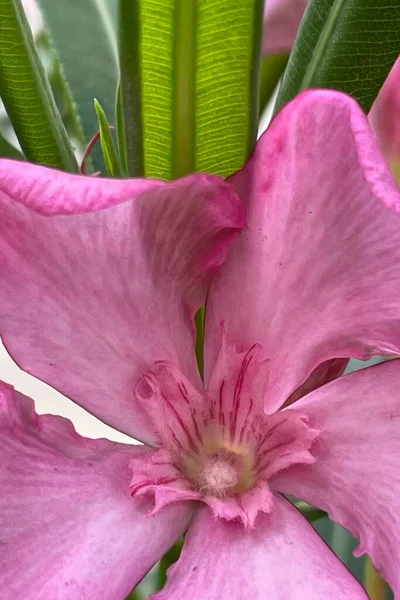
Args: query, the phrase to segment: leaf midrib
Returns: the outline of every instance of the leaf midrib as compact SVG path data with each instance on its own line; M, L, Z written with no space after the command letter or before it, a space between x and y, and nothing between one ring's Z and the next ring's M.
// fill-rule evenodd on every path
M342 6L346 0L336 0L332 5L316 45L307 69L300 85L300 91L304 90L309 88L320 63L320 59L323 55L331 40L331 35L334 29Z

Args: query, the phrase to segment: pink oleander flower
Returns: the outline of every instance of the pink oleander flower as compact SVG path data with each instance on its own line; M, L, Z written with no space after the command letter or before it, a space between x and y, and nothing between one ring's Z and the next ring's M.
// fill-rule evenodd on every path
M368 553L396 593L400 595L400 467L400 363L395 360L329 381L339 374L348 358L400 352L400 194L363 113L352 99L336 91L309 91L296 98L273 121L246 166L226 183L202 173L172 183L142 180L106 180L70 175L33 165L0 160L0 331L7 349L22 368L45 381L112 426L144 442L140 447L82 438L62 417L36 415L31 401L3 383L0 394L0 585L3 600L93 600L121 600L186 529L184 548L157 600L242 600L246 598L280 600L366 600L366 593L285 495L290 494L323 509L361 541L356 554ZM193 315L207 296L204 386L195 366Z

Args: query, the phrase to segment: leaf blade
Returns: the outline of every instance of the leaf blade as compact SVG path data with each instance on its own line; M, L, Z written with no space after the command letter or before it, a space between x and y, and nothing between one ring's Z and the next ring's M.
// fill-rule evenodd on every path
M115 17L113 13L115 9L116 0L68 0L68 11L63 3L52 0L39 0L47 32L51 39L54 51L60 63L65 83L73 102L81 132L82 144L87 145L97 130L97 118L93 106L94 97L98 98L107 115L114 114L115 95L118 79L118 58ZM99 170L103 167L100 153L94 152L91 156L95 169Z
M121 162L123 170L128 174L129 174L126 139L125 122L123 111L122 100L121 83L119 80L117 87L116 96L115 115L117 135L118 149Z
M98 120L101 146L103 151L104 160L107 170L112 177L122 177L122 169L118 155L110 131L110 127L104 110L96 98L94 101L95 110Z
M0 0L0 95L25 155L28 160L69 171L78 171L78 166L63 124L54 100L51 89L36 49L20 0Z
M239 3L233 3L229 0L142 0L140 4L141 29L142 102L145 172L147 176L170 179L191 171L205 171L225 177L241 167L251 152L256 139L258 120L258 86L261 51L263 0L243 0Z
M118 136L121 159L126 166L127 173L131 176L143 176L144 170L142 111L142 100L141 96L142 82L140 59L140 35L139 8L137 0L119 0L119 49L120 81L117 95L116 116L118 131Z
M377 0L335 0L310 0L303 19L282 83L276 103L275 112L302 91L312 87L338 89L355 97L367 113L391 68L399 54L400 46L400 4Z
M173 52L175 65L174 72L173 101L173 121L172 126L173 130L172 165L172 178L176 178L195 171L196 167L195 149L196 77L196 47L192 42L196 35L197 17L197 11L196 0L176 0L175 23L175 32Z
M200 2L198 38L202 41L198 49L198 89L199 101L198 112L196 170L210 172L225 176L240 168L250 155L256 141L258 122L258 90L264 2L257 0L247 0L235 5L229 0L215 3L204 0ZM218 80L218 85L210 87L209 80L212 75L214 85ZM225 112L229 114L229 121L222 116ZM247 65L248 75L245 70Z

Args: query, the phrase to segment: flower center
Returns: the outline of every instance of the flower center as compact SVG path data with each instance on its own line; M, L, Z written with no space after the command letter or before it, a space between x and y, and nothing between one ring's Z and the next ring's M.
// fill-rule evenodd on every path
M195 487L203 494L222 498L227 496L231 496L239 492L245 491L251 488L255 481L253 466L253 461L249 453L245 449L232 447L216 446L212 446L208 444L202 452L196 456L192 455L185 457L183 461L183 470Z
M223 452L208 456L203 465L203 488L210 490L211 494L220 495L224 495L229 492L229 490L235 487L238 481L239 475L235 463L235 459L234 455L230 456Z
M172 502L186 500L201 500L210 506L214 515L229 520L240 518L245 527L253 527L258 512L270 513L274 503L274 494L270 484L277 473L295 464L309 464L315 460L309 449L320 431L313 428L306 415L292 408L269 415L264 413L265 382L268 378L265 372L265 361L259 360L260 347L254 345L248 352L240 353L228 346L223 347L213 374L205 391L201 392L194 388L173 364L163 361L155 363L153 370L146 373L135 387L135 395L153 426L160 448L139 456L136 460L131 459L132 477L130 487L131 495L154 494L154 512Z

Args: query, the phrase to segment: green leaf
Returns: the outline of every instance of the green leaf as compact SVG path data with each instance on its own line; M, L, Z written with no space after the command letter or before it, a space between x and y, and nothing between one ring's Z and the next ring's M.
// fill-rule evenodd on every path
M119 80L117 87L116 98L116 104L115 108L117 136L119 154L122 166L125 172L129 174L127 158L127 147L125 131L125 121L123 112L122 101L121 84Z
M201 119L199 103L196 107L196 93L201 91L196 89L200 74L196 72L198 61L198 53L200 49L196 44L199 40L201 33L197 31L200 26L198 8L195 0L175 0L175 16L174 27L175 37L173 49L173 87L172 91L173 113L172 127L173 131L172 162L172 177L178 177L196 170L196 138L200 130ZM217 51L217 43L214 50Z
M195 323L197 332L195 346L195 351L198 369L201 377L203 378L204 372L204 333L205 311L205 306L203 306L195 313Z
M55 102L45 73L37 52L20 0L0 0L0 95L25 155L28 160L71 171L78 171L78 166Z
M156 591L160 591L165 585L167 580L167 572L172 565L177 562L179 558L182 551L184 541L181 537L169 550L161 559L158 566L157 580L156 583L157 588Z
M364 565L363 584L371 600L386 600L389 596L390 591L388 586L386 582L382 578L374 567L372 562L368 554L365 558Z
M104 159L108 173L114 177L120 177L122 174L122 168L120 162L110 131L110 127L104 110L96 98L94 101L95 110L98 120L98 127L100 131L100 138Z
M139 589L134 589L129 596L125 599L128 600L145 600L145 597Z
M314 527L325 541L332 549L358 580L362 582L363 568L365 556L362 556L357 558L353 556L353 550L357 547L358 543L349 533L336 523L327 518L312 522Z
M258 88L263 16L263 0L242 0L238 2L227 0L142 0L138 4L141 22L140 35L140 52L135 55L141 57L141 103L143 118L145 175L152 177L175 178L191 171L204 171L226 176L241 167L253 149L257 133L258 115Z
M306 517L309 522L313 522L323 518L327 518L327 513L324 511L314 507L302 501L297 501L296 504L297 509L302 512L302 514Z
M315 0L310 0L299 31L283 80L277 99L276 111L303 90L315 87L331 88L346 92L358 100L364 110L368 112L372 104L400 51L400 1L385 2L379 0Z
M80 125L82 141L86 145L97 131L97 118L93 106L94 97L98 98L107 115L114 115L115 94L118 78L118 60L115 15L116 0L68 0L67 4L58 0L39 0L47 31L51 38L55 52L61 64L67 87L72 98ZM91 155L96 170L100 170L102 166L100 155L95 153Z
M11 144L0 134L0 158L10 158L20 160L24 160L24 157L20 151L18 150Z
M271 98L274 91L275 91L276 87L286 68L289 58L289 54L283 53L264 57L262 60L260 72L259 105L259 115L261 116Z
M144 172L143 137L141 97L140 35L138 0L120 0L119 7L119 45L120 67L120 84L117 99L117 119L119 147L122 161L126 163L127 173L131 176L142 176Z
M331 548L344 563L348 564L352 556L352 552L357 544L354 539L346 530L336 523L332 527L331 542Z

